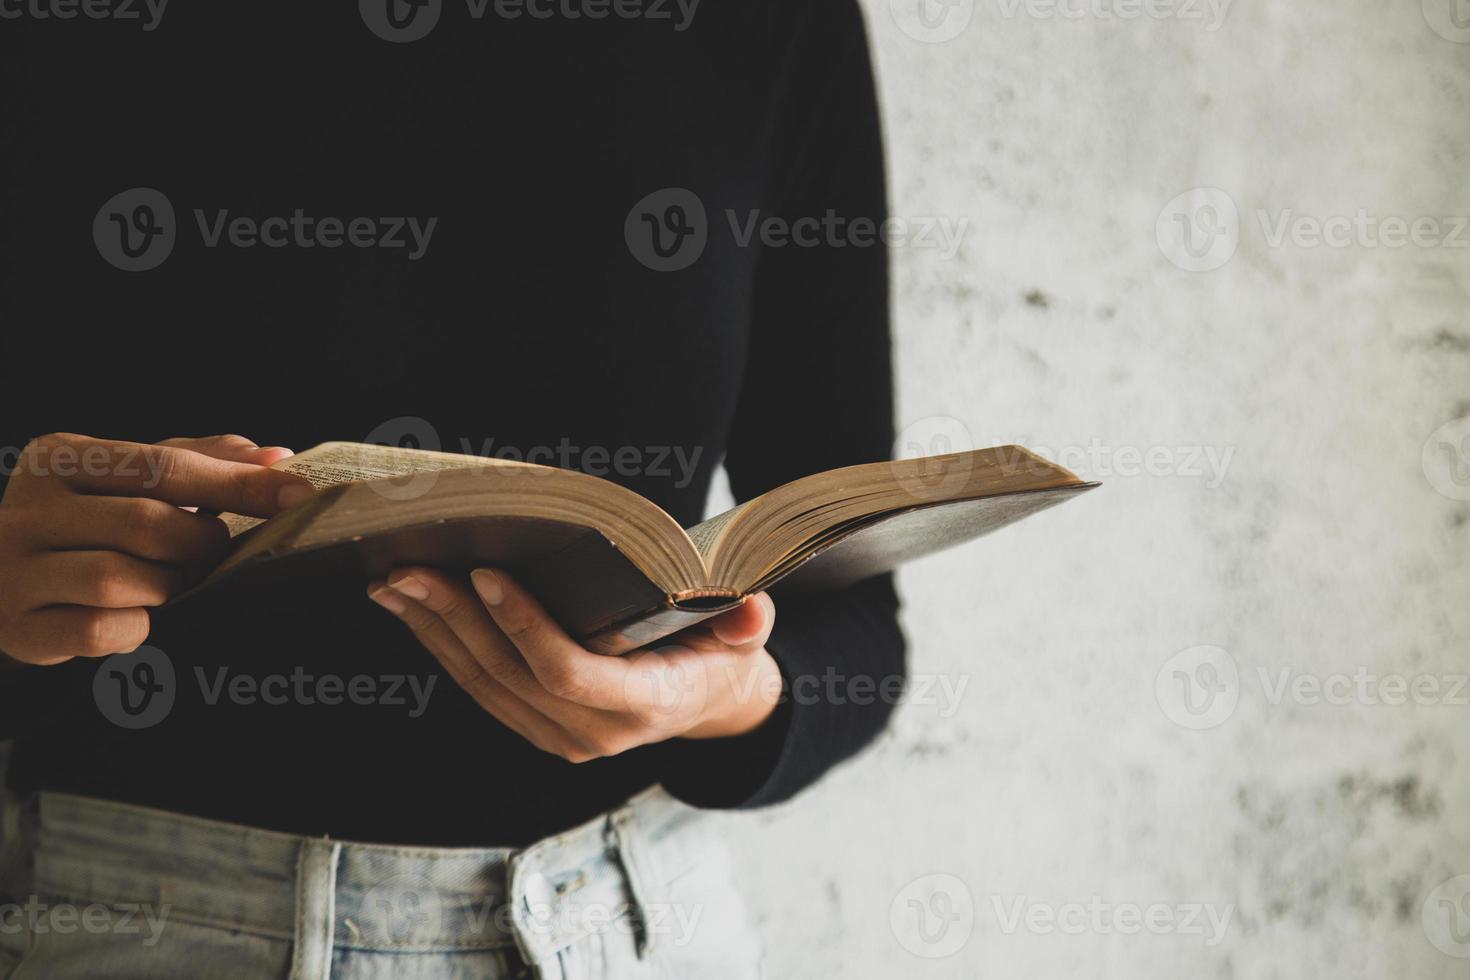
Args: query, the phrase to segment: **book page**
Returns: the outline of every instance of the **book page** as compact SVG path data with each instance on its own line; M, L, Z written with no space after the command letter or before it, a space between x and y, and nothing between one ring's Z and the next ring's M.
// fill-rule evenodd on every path
M398 447L342 442L328 442L278 462L271 467L301 476L318 489L342 484L484 466L519 466L516 461ZM264 522L263 519L223 512L219 517L226 525L232 538Z
M701 555L707 558L713 551L721 535L735 517L747 505L743 504L722 513L688 529L687 534Z

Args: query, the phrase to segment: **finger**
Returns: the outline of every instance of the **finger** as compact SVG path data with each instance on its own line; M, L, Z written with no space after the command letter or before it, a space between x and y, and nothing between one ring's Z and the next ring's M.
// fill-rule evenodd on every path
M103 497L78 495L45 521L20 522L33 528L30 540L44 550L113 550L150 560L182 564L213 564L229 549L229 536L224 524L215 518L195 514L163 501L146 498Z
M484 671L458 638L439 618L420 604L379 581L368 585L369 596L408 625L423 646L438 660L458 686L471 696L481 707L542 751L554 752L559 734L555 725L523 700L517 697Z
M43 665L55 664L75 657L98 657L135 651L147 638L150 626L149 614L144 608L104 609L76 606L54 606L23 615L7 635L7 653L26 662Z
M591 707L617 710L626 708L625 684L628 668L621 658L601 656L590 652L571 639L530 594L504 572L488 569L478 569L471 573L472 583L500 630L515 646L542 686L557 697Z
M188 449L101 440L64 434L45 437L27 448L27 464L33 472L56 477L79 494L155 498L180 506L192 506L265 518L314 496L313 487L299 476L262 466L225 460Z
M435 615L449 627L486 673L502 685L544 712L554 709L558 699L545 689L512 643L506 638L476 594L440 571L428 568L406 568L391 573L388 578L389 586L420 604Z
M767 593L763 592L750 597L739 606L712 618L704 624L716 638L728 646L735 647L758 648L764 645L774 627L775 609L774 602Z
M112 551L57 551L42 554L29 562L26 576L11 588L18 609L33 610L55 605L72 605L110 609L160 606L189 583L185 570Z
M246 437L231 434L198 438L178 437L160 441L156 445L183 449L201 453L222 460L268 466L294 455L293 451L284 447L261 447Z

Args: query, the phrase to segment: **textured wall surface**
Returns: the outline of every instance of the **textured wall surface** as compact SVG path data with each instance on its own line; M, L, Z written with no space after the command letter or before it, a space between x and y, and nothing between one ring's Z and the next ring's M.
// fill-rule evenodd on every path
M956 252L909 242L894 256L901 423L913 445L1028 443L1106 487L999 535L908 568L902 578L916 687L884 740L792 805L729 821L768 937L770 977L1443 978L1470 976L1470 670L1470 238L1462 217L1470 214L1470 5L1461 0L1317 3L1098 0L865 0L887 122L895 215L966 225Z

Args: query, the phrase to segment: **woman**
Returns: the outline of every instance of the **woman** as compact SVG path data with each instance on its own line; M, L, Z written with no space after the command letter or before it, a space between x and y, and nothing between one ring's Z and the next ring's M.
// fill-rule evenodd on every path
M904 669L894 590L886 577L820 596L760 599L675 639L654 660L597 658L566 636L503 569L462 577L414 567L373 583L322 581L308 590L158 613L226 544L216 510L268 516L309 492L294 477L266 468L294 447L407 433L447 450L524 457L545 448L648 496L688 526L698 521L720 459L740 500L815 470L887 457L891 436L886 257L870 230L885 215L881 144L863 24L855 0L810 2L383 4L364 0L360 12L264 2L155 10L143 25L119 16L56 18L31 9L5 26L0 350L6 370L0 425L12 472L0 503L0 618L5 726L18 736L8 775L0 976L155 976L755 976L759 955L706 810L759 807L791 797L880 731L890 705L843 691L876 690Z

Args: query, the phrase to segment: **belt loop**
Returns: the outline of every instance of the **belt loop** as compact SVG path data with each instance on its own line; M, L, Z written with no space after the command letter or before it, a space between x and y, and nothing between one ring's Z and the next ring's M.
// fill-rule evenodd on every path
M628 884L638 925L638 956L646 960L655 947L657 934L652 925L663 920L669 910L669 896L665 882L659 873L654 859L652 842L638 822L636 800L609 815L610 828Z
M8 890L18 890L16 895L4 895L7 899L30 893L33 888L33 865L39 821L39 796L34 795L28 798L18 799L7 796L3 799L3 812L0 816L0 896Z
M341 845L326 838L310 838L302 842L298 857L294 949L290 980L330 980L335 927L335 901L336 877Z
M543 842L511 856L509 863L509 881L508 898L513 935L521 955L537 980L565 980L558 949L554 928L558 913L558 897L555 890L540 869L546 853L552 845Z

